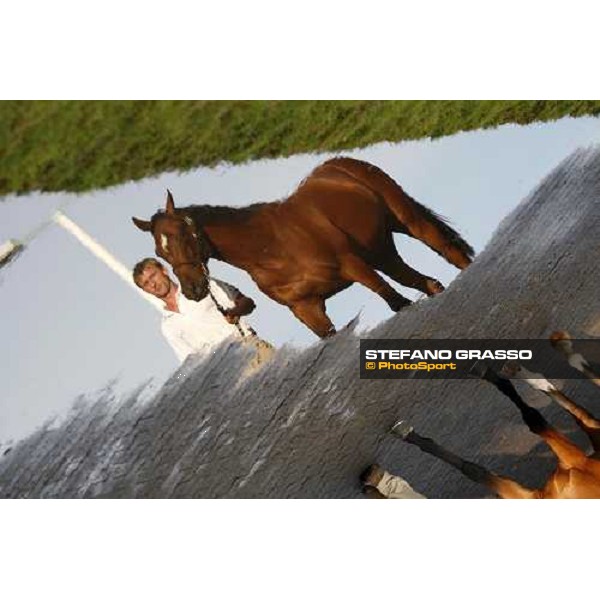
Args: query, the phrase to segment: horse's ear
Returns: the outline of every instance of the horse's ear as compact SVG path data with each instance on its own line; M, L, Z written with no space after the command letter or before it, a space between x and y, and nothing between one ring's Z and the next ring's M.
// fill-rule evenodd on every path
M166 212L168 214L173 214L175 211L175 207L173 197L170 191L167 188Z
M151 231L151 222L142 220L132 216L132 220L136 227L145 232L147 232Z

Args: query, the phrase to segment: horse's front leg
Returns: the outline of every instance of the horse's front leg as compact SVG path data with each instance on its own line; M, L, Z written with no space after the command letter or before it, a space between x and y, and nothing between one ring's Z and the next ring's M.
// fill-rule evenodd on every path
M325 312L325 300L319 297L313 296L314 297L304 298L289 304L289 307L295 316L322 339L333 335L336 333L335 327Z

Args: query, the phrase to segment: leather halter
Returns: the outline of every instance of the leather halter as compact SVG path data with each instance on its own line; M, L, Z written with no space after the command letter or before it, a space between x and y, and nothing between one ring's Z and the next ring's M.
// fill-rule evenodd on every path
M201 261L184 261L175 265L171 263L171 267L175 270L182 266L190 265L201 268L207 281L207 286L208 294L219 312L226 318L226 310L218 301L214 295L210 287L210 274L206 263ZM247 337L247 335L242 328L238 320L235 324L242 338L243 337ZM190 217L183 217L188 225L192 226L193 222ZM192 231L192 235L195 239L199 238L196 232Z
M205 264L201 262L189 261L185 262L181 262L176 264L170 263L174 271L179 268L183 266L191 265L193 266L202 268L205 272L205 275L207 270Z
M176 265L172 263L171 264L173 271L183 266L189 265L202 268L204 274L208 279L208 270L205 263L200 260L194 260L192 261L187 261L181 262ZM192 218L186 215L183 218L186 224L193 228L191 232L192 237L198 242L198 234L195 227L195 224Z

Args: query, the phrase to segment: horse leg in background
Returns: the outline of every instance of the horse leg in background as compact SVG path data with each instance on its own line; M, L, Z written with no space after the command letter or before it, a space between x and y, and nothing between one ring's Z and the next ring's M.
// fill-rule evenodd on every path
M539 435L548 445L556 456L561 467L567 469L581 467L586 463L588 459L585 453L565 436L550 425L539 411L525 403L519 395L513 385L508 379L502 378L488 368L481 373L482 378L491 383L515 404L520 411L524 421L532 433Z
M413 428L407 425L405 421L399 421L392 429L392 433L408 443L419 447L422 451L432 455L455 467L470 479L491 489L499 496L505 499L527 499L536 497L536 492L512 480L500 476L472 462L467 461L440 446L432 439L423 437L416 433Z
M507 367L507 374L513 378L518 372L520 377L533 388L544 393L557 403L561 407L572 415L578 425L587 435L595 452L600 452L600 420L596 419L593 415L567 397L564 393L557 389L552 383L535 373L531 372L516 363Z
M424 275L407 265L397 253L392 241L392 247L388 249L387 255L377 268L385 274L400 284L420 291L430 296L435 295L444 291L444 287L438 280Z
M581 354L575 352L572 345L572 339L569 333L565 331L556 331L551 334L550 339L552 346L558 351L563 354L571 366L582 373L591 381L596 385L600 387L600 376L591 368L589 364Z
M288 305L290 309L296 317L317 335L321 338L330 337L336 333L335 327L325 312L325 302L323 298L314 296L300 300Z
M340 258L340 271L343 278L349 281L360 283L383 298L392 310L396 312L411 304L411 301L400 294L391 286L370 266L361 258L354 254L349 253Z

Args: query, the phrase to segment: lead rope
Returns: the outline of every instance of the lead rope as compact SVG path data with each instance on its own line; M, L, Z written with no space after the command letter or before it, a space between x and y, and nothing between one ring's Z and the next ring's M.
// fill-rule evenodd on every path
M216 307L225 319L226 314L226 310L218 301L212 292L210 284L211 284L209 271L206 264L202 263L202 267L207 281L208 289L208 293L210 297L214 303ZM242 338L247 336L240 324L239 319L235 324ZM252 335L254 332L251 328Z

